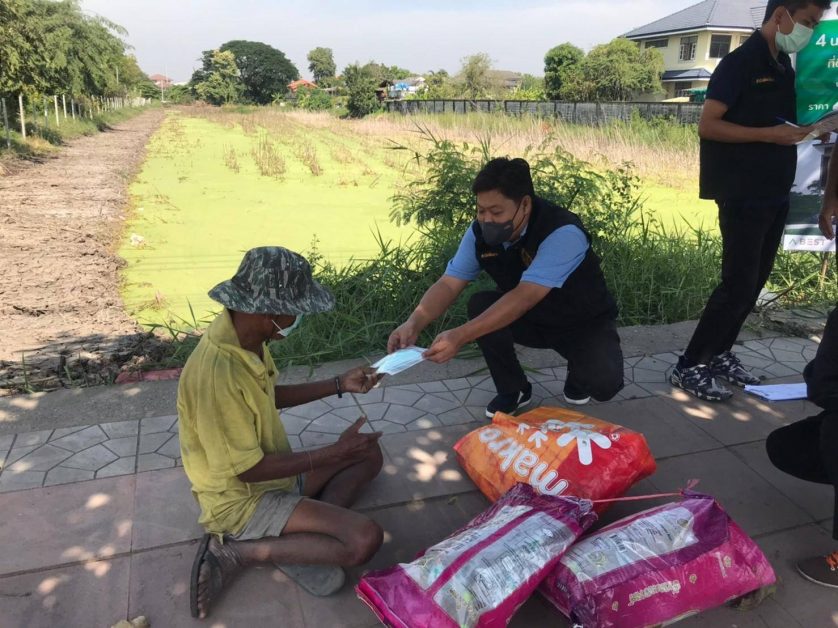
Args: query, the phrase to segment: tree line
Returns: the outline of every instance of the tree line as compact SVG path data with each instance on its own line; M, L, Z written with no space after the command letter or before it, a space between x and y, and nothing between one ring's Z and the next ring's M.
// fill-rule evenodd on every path
M169 99L196 98L215 105L235 103L265 105L283 100L288 96L290 84L300 78L299 70L282 51L262 42L236 40L223 43L218 49L203 51L201 58L201 67L194 72L188 85L169 92ZM380 106L375 91L384 82L402 80L413 74L407 69L374 62L349 64L338 77L332 49L325 47L316 47L307 54L308 68L314 79L315 88L300 87L294 95L295 105L311 110L330 109L338 102L346 107L350 115L359 117L372 112Z
M102 17L84 14L77 0L0 0L0 96L16 96L21 94L27 99L63 94L76 97L102 97L153 96L158 90L139 67L135 57L128 53L130 48L123 39L127 33L122 27Z
M660 77L663 70L663 58L657 49L643 49L629 39L617 38L586 53L568 42L550 49L544 57L544 78L522 74L513 89L504 86L504 75L496 70L488 53L478 53L462 59L460 71L452 75L443 69L425 73L423 85L410 98L433 99L469 99L560 100L578 102L624 101L637 94L649 94L662 91ZM188 89L191 96L213 104L236 103L268 104L286 98L289 84L300 76L296 66L279 50L261 42L232 41L202 54L202 68L194 73ZM307 109L331 109L337 102L345 106L350 115L359 117L377 110L380 104L375 90L415 75L407 69L374 62L349 64L338 76L332 49L317 46L307 54L308 66L316 84L315 88L301 88L294 96L295 105Z

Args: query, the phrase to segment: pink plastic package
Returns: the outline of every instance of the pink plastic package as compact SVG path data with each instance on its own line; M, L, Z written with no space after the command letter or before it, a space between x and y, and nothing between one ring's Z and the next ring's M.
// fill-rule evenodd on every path
M586 628L640 628L671 622L723 604L728 601L774 583L776 579L772 568L761 550L729 517L712 497L686 491L684 500L651 509L621 520L577 542L563 557L538 590L565 615Z
M524 603L569 547L596 519L591 502L574 498L539 495L528 485L518 484L486 511L448 538L427 550L411 563L398 565L390 569L364 575L355 591L385 625L398 628L417 627L428 628L505 626L519 606Z

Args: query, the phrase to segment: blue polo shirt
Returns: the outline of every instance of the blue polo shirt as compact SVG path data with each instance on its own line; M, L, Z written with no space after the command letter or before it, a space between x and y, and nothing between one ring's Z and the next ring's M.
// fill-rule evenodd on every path
M577 269L584 259L590 245L583 231L574 225L566 225L554 231L541 243L531 264L523 273L520 281L532 283L549 288L561 288L570 275ZM454 258L448 264L445 275L469 282L473 281L479 276L481 269L477 258L475 236L470 226L463 237ZM504 247L508 248L512 243L504 243Z

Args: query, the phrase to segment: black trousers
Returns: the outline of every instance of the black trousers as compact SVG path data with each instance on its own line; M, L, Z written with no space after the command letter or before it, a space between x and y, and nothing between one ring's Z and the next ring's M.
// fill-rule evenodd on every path
M833 538L838 539L838 413L825 411L818 415L810 417L774 431L769 436L766 443L767 453L772 463L781 470L793 476L806 481L833 485L835 489L835 500L833 524Z
M509 326L479 338L477 342L485 358L498 393L512 393L521 391L528 380L517 358L514 342L527 347L554 350L568 360L568 384L576 391L583 392L599 401L605 401L614 397L623 387L623 357L614 319L607 317L574 328L561 328L546 326L541 322L544 317L538 316L538 304L532 310ZM468 304L468 316L472 320L483 313L504 295L499 291L484 291L473 294Z
M732 201L718 201L720 229L723 241L721 282L711 295L685 353L688 364L707 364L711 358L731 349L747 317L752 310L771 272L781 239L789 207L788 196L780 199Z
M768 437L766 447L769 458L776 467L800 479L834 486L835 494L833 528L833 537L838 541L838 307L830 313L816 357L806 367L804 374L809 399L825 409L822 413L774 431Z

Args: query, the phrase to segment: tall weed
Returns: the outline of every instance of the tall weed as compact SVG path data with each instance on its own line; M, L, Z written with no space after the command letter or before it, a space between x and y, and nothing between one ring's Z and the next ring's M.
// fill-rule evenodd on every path
M316 147L310 142L306 140L304 140L296 144L296 155L310 171L315 176L320 176L323 171L318 159Z
M240 172L240 167L236 150L232 147L224 147L223 154L225 165L232 171L236 173Z
M253 158L259 171L263 176L276 178L278 179L283 177L286 171L286 163L274 144L265 133L259 135L251 152Z

